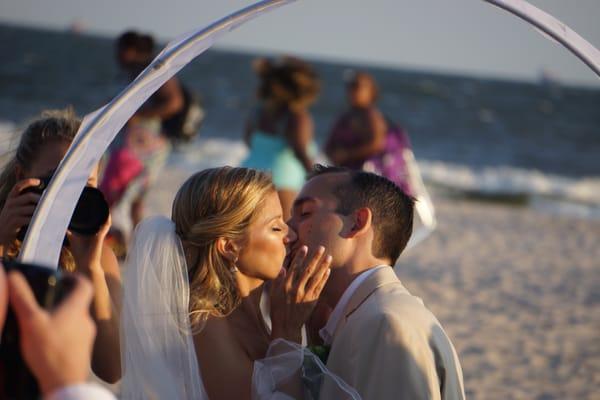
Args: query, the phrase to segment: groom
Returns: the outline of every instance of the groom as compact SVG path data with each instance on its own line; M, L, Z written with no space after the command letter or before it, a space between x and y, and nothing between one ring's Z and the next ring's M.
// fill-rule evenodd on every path
M332 256L331 275L321 295L320 304L332 311L326 324L319 332L324 344L331 347L326 366L359 392L362 398L367 400L400 399L464 399L462 372L455 350L440 324L419 298L413 296L405 289L392 268L412 233L413 217L413 199L406 195L390 181L375 174L317 165L294 203L290 225L299 234L294 249L306 244L310 250L323 245ZM328 386L324 383L320 398L329 399Z

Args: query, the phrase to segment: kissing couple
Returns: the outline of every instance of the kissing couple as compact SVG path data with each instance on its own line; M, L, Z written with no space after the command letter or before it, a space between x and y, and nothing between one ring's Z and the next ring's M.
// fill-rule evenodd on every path
M316 165L293 205L291 219L285 223L276 190L267 174L252 169L225 167L208 169L191 176L178 191L172 207L172 218L156 217L145 220L136 229L124 271L124 290L121 328L123 376L122 399L464 399L462 373L455 349L438 321L419 298L410 295L392 269L411 236L413 221L413 199L385 178L370 173ZM270 330L264 320L260 305L265 283L269 281ZM321 360L303 345L303 325L311 345L319 345L328 356Z

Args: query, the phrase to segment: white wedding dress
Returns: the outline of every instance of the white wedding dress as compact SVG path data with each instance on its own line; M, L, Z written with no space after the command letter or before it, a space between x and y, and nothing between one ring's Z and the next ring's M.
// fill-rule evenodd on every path
M123 305L121 320L121 356L123 371L121 398L129 400L161 399L178 400L208 400L199 369L188 316L189 306L189 287L186 264L182 246L171 220L164 217L152 217L141 222L134 233L123 275L124 282ZM339 378L327 370L321 361L308 350L297 344L282 340L272 342L265 358L254 362L252 398L257 400L268 399L272 400L298 398L298 392L292 395L285 392L291 381L300 379L301 399L318 399L320 386L325 382L340 389L335 399L360 399L359 395Z

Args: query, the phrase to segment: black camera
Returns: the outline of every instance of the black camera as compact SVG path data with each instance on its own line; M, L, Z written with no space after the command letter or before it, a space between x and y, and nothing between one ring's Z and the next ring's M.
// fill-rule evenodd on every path
M20 352L20 345L19 330L16 318L11 308L9 307L1 339L0 354L0 399L36 399L40 397L38 384L23 359ZM44 308L50 310L69 294L74 287L75 281L72 275L62 273L61 271L42 266L5 260L3 264L6 271L17 270L23 274L31 288L38 303Z
M85 186L76 206L70 222L68 228L73 232L85 235L93 235L97 233L109 218L109 206L104 197L103 193L97 188ZM52 177L52 174L44 178L40 178L41 183L37 186L29 187L23 190L22 193L32 192L42 194L48 185ZM18 234L18 239L23 240L28 226L24 226L20 230Z

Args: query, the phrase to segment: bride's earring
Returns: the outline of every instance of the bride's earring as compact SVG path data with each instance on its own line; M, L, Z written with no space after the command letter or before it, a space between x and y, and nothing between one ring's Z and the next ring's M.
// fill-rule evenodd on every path
M238 256L233 261L233 263L231 267L230 266L230 271L233 275L234 274L239 271L237 267Z

